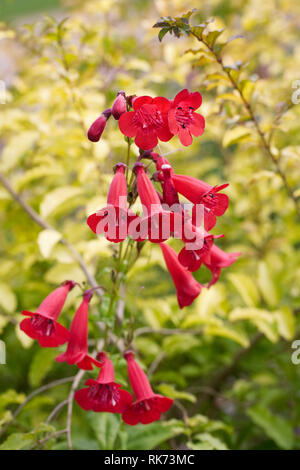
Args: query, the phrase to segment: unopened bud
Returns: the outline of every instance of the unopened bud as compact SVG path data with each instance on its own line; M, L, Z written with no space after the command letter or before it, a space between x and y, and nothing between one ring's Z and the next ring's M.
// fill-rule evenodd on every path
M107 120L108 120L111 115L112 112L110 108L106 110L93 122L93 123L90 127L87 134L89 140L93 142L97 142L99 141L104 130L106 125Z
M126 105L125 92L121 91L120 91L117 96L113 104L112 109L112 114L114 118L114 119L119 120L120 116L125 112L126 112Z

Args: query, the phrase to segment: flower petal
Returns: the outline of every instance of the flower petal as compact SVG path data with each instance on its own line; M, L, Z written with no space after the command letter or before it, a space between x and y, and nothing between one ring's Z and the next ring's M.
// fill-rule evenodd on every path
M138 110L142 105L147 104L152 104L153 100L153 98L149 96L140 96L142 97L138 97L133 100L133 106L134 110Z
M127 112L123 114L122 114L118 122L119 123L119 127L122 133L128 137L135 137L138 130L138 126L134 125L133 120L135 113L136 112Z
M193 113L193 120L190 126L190 130L193 135L197 137L202 135L204 131L205 127L205 120L203 116L199 114L195 113Z
M188 100L189 96L190 95L188 90L187 89L183 89L178 93L174 99L173 106L173 107L177 107L180 102Z
M188 128L182 129L184 128L180 128L179 131L178 135L181 143L183 144L181 145L187 146L191 145L193 141L190 131Z
M153 130L143 129L139 129L137 132L135 140L135 144L140 148L144 150L150 150L157 146L158 141L157 137ZM121 116L120 120L123 117Z

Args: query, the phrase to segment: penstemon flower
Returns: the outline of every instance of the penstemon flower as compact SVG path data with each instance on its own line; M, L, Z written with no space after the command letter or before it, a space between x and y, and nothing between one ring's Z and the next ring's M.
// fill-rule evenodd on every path
M83 295L83 299L72 321L68 343L67 350L55 358L57 362L66 362L70 365L76 364L78 368L86 370L92 370L93 364L99 367L101 366L101 362L96 360L88 354L88 309L89 303L92 297L92 291L86 291Z
M75 399L81 408L87 411L91 410L99 412L122 413L133 400L132 395L128 392L121 389L121 385L115 382L113 363L104 352L97 354L97 358L101 363L101 368L97 380L89 379L84 383L89 387L77 390L75 394Z
M139 423L148 424L157 420L160 419L162 413L168 411L173 404L173 400L158 394L155 394L152 389L147 376L135 360L132 352L127 350L124 354L127 364L129 380L136 398L136 401L130 404L125 410L122 415L122 418L124 422L130 425L135 425Z
M107 120L108 120L112 113L112 111L109 107L109 109L105 110L94 122L90 127L87 134L89 140L93 142L98 142L100 139L105 128Z
M138 216L131 211L127 209L127 185L125 175L125 171L126 165L122 162L115 165L115 175L111 183L107 199L107 206L88 217L87 223L93 232L99 235L104 233L108 240L117 243L126 239L128 232L128 227L130 222L138 217Z
M170 103L167 99L162 97L152 98L149 96L142 96L134 99L133 106L134 111L132 111L122 114L119 120L119 128L124 135L131 138L135 137L135 144L140 148L144 150L153 149L157 144L159 139L164 142L168 141L172 138L172 134L169 129L168 122L168 112L170 108Z
M30 337L37 340L42 347L56 347L65 343L69 337L69 331L57 321L58 316L59 316L67 297L68 294L72 288L77 284L73 281L65 281L62 286L56 289L47 296L37 309L36 312L30 312L23 309L22 314L31 318L24 319L20 324L20 329L26 333Z
M197 282L189 271L179 262L177 253L167 244L161 243L160 246L169 272L173 280L176 290L178 303L180 308L191 305L194 300L201 292L202 286Z
M205 126L205 121L202 115L194 112L202 105L202 98L200 92L190 93L186 88L177 94L168 113L168 119L170 131L175 135L178 135L181 143L185 146L191 145L193 140L192 135L197 137L203 134Z

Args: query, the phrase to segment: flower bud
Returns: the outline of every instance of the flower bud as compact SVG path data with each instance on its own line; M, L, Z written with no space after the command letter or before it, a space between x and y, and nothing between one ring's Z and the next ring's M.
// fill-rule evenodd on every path
M96 119L90 127L87 134L89 140L93 142L97 142L99 141L104 130L106 125L106 121L108 120L111 115L111 109L107 109Z
M125 112L126 112L126 105L125 92L121 91L119 92L118 92L117 96L113 104L112 109L112 114L114 118L114 119L119 120L120 116Z

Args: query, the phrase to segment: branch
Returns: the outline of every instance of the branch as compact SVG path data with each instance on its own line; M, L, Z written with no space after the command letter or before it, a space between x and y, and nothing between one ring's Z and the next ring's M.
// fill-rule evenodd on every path
M5 425L0 431L0 437L5 432L7 428L16 418L28 402L37 395L45 391L58 385L59 385L72 381L77 376L70 376L72 377L68 377L61 379L56 380L45 385L37 389L28 395L25 400L21 403L14 413L10 421L8 421Z
M199 39L195 33L191 33L198 41L203 43L207 48L214 56L215 59L222 69L222 70L227 76L231 83L233 88L237 91L241 99L244 106L249 114L250 120L252 121L266 153L272 161L276 168L278 175L280 176L283 183L289 196L293 201L298 218L300 219L300 208L297 199L294 194L293 191L288 182L285 174L280 167L279 160L274 154L271 149L270 144L266 138L265 134L262 130L255 115L254 111L251 105L244 96L242 91L239 87L237 82L232 76L229 69L225 66L221 57L217 55L213 48L203 39Z
M54 432L50 434L44 438L37 441L29 450L31 450L37 447L42 445L48 441L49 440L53 438L59 437L59 436L64 434L68 431L66 429L62 429L64 430L61 430Z
M68 404L67 427L66 428L68 445L69 450L72 450L71 428L72 420L73 401L75 392L75 391L81 379L85 372L84 370L80 370L75 376L73 382L73 383L67 400Z
M136 330L134 336L136 337L145 334L150 334L171 335L190 334L195 335L202 335L204 330L200 329L172 329L164 328L156 330L150 327L143 327Z
M12 197L24 210L37 225L44 229L56 230L37 213L22 197L22 196L15 192L15 191L5 176L0 172L0 181ZM90 272L81 255L71 243L63 237L60 239L60 243L67 247L71 253L74 259L78 264L85 275L89 283L93 287L97 287L97 282L93 275ZM96 294L100 297L103 295L103 290L99 288L96 290Z
M57 405L52 411L48 417L46 421L46 424L49 424L51 421L56 415L64 406L68 404L68 400L66 399Z

